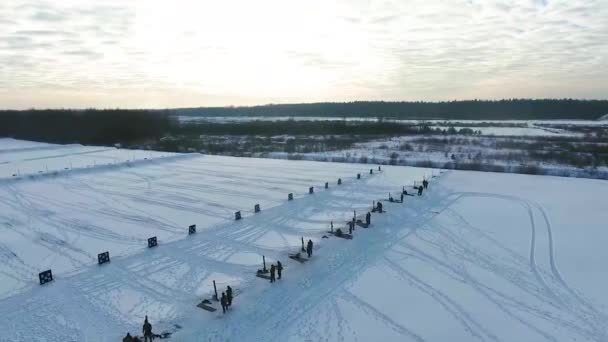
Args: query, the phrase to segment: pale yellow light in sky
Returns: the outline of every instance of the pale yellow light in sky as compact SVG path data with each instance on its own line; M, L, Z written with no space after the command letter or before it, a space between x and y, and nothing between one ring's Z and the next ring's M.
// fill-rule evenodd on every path
M608 4L597 1L582 1L486 0L321 1L177 0L66 0L30 2L23 0L8 0L0 3L0 108L61 107L175 107L353 100L435 100L526 97L564 97L605 98L608 91Z

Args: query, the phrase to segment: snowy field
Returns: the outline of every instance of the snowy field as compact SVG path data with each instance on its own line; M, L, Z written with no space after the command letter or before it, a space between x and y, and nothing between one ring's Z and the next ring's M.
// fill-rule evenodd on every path
M90 147L71 147L60 157L83 166L85 171L72 170L48 176L26 177L6 176L0 184L0 331L0 341L119 341L127 331L140 332L144 314L149 316L156 332L175 331L170 340L181 341L608 341L608 275L605 270L608 212L607 181L490 173L447 171L383 165L383 171L369 175L370 165L186 155L169 155L142 151L143 161L129 162L133 151L113 150L121 162L109 167L82 161ZM406 197L404 204L384 202L385 214L373 214L370 229L357 228L353 240L324 237L332 220L338 228L356 211L359 216L369 210L373 201L397 194L404 185L408 190L425 176L431 179L429 190L419 197ZM213 293L213 279L221 292L229 284L239 293L227 316L202 310L194 306ZM280 259L284 265L283 279L274 284L254 276L264 254L268 264ZM13 140L0 148L12 151L7 163L32 162L28 148L46 147ZM301 236L316 242L312 260L303 264L287 259L287 253L299 250ZM38 272L52 268L55 282L39 287ZM96 266L97 253L110 251L111 264ZM157 235L160 246L146 249L146 239ZM188 225L197 224L197 234L187 236ZM263 212L254 215L253 205L259 202ZM242 221L233 221L237 209L243 213ZM287 193L294 193L295 201L287 201ZM314 186L315 194L308 194L309 187Z
M0 181L7 178L18 178L47 175L91 168L118 166L122 164L141 162L158 158L179 157L171 153L148 151L119 149L111 147L85 146L76 144L68 145L61 145L26 141L7 138L0 138Z

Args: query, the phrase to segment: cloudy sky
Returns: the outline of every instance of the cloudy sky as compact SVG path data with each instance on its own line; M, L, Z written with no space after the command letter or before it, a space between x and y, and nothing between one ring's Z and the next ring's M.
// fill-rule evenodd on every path
M486 98L539 97L608 98L608 0L400 0L396 1L268 0L58 0L50 1L2 0L0 4L0 108L99 107L153 108L301 102L363 100L440 100Z

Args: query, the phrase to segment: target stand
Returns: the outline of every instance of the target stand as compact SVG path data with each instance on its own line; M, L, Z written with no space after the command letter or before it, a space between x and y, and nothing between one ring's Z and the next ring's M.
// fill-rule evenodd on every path
M152 248L157 246L158 245L157 238L155 235L154 237L148 238L148 248Z
M44 285L45 284L53 281L53 277L52 272L50 269L43 272L39 273L39 279L40 285Z
M99 253L98 256L98 264L100 265L111 262L110 261L110 258L109 251L105 251L107 252Z

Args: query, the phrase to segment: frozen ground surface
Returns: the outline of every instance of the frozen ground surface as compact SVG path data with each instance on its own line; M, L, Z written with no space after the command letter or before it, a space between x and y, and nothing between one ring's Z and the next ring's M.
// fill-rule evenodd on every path
M102 167L106 168L161 158L176 157L176 154L162 152L118 149L113 147L85 146L77 144L63 145L34 142L5 138L0 138L0 180L11 178L40 177L46 174L65 173L76 170L90 169Z
M46 177L13 179L0 182L0 331L0 341L118 341L127 331L139 332L144 314L149 316L157 333L180 324L171 341L608 341L608 275L605 271L608 211L608 182L595 180L455 171L441 173L428 169L383 166L383 172L369 175L369 165L182 155L107 168L95 165L86 172L75 172ZM429 191L418 197L406 197L404 204L384 202L387 213L373 215L370 229L357 228L354 239L323 238L332 219L338 228L356 210L359 215L367 211L372 201L380 199L433 174ZM240 292L227 316L201 310L194 305L212 294L212 279L222 291L228 283ZM280 259L285 266L284 279L272 285L254 275L261 266L261 254L270 263ZM303 264L287 259L287 253L299 250L300 236L315 241L313 259ZM56 281L44 286L37 285L37 273L52 267ZM97 252L110 251L112 263L100 266L95 265ZM145 249L146 238L155 235L160 239L158 248ZM187 225L197 224L198 233L188 237ZM232 221L235 210L243 211L244 220ZM262 213L252 214L253 204L261 203ZM294 192L296 200L286 202L288 192ZM314 195L307 195L309 185L315 187ZM331 182L328 190L322 189L325 181ZM338 176L345 184L336 186Z

